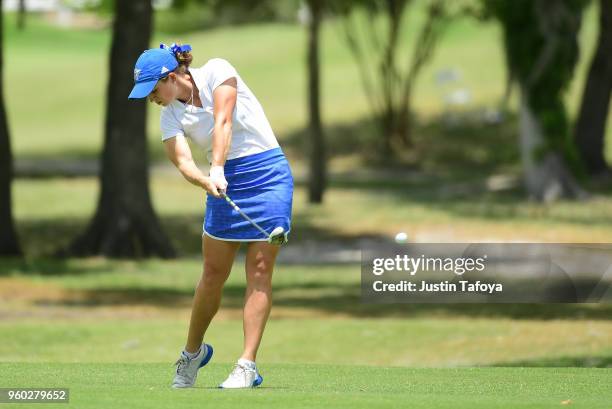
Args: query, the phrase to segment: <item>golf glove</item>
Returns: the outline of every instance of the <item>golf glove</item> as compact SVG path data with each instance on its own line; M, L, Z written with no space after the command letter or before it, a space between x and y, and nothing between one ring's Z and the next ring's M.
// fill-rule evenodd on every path
M218 190L223 190L224 192L227 188L228 183L227 182L224 175L224 170L223 166L217 166L211 166L209 172L209 176L211 180Z

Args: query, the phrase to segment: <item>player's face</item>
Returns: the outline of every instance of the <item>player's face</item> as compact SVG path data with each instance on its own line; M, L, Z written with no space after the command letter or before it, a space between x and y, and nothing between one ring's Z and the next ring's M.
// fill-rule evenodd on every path
M166 106L176 98L177 90L176 79L169 76L165 79L159 80L156 85L152 92L149 94L148 98L150 102L153 102L159 105Z

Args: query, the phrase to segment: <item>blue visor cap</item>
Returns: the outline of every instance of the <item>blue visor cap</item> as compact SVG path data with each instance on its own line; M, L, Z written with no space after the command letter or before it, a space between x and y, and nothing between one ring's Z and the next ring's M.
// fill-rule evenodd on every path
M160 48L146 50L139 58L135 64L134 73L134 80L135 84L128 98L135 99L145 98L151 93L159 79L166 77L168 73L173 71L177 68L178 64L173 52L171 50Z

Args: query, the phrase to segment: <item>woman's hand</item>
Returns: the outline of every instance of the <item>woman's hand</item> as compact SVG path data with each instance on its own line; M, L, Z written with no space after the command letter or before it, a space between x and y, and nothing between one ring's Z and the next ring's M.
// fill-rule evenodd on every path
M211 166L209 173L209 177L212 182L216 187L218 191L224 191L227 189L228 183L225 178L224 174L224 170L223 166Z
M212 195L215 197L220 198L221 196L217 187L210 177L205 177L203 181L202 186L207 193Z
M208 193L216 197L221 197L218 190L217 184L213 181L211 177L206 177L194 163L188 143L183 135L177 135L176 137L170 138L164 141L164 146L168 157L179 170L185 179L191 183L202 188ZM227 182L224 183L227 187Z

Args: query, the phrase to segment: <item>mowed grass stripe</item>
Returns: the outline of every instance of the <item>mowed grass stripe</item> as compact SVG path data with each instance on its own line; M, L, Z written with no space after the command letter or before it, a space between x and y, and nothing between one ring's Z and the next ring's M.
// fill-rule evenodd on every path
M532 366L597 366L604 367L612 365L612 323L604 321L478 319L470 318L419 318L389 319L376 318L336 319L277 319L273 318L268 324L259 355L260 362L273 364L288 363L346 364L424 367L458 367L475 365ZM102 319L84 314L80 320L36 319L20 322L16 319L4 320L0 325L0 362L87 362L110 363L175 362L184 343L188 325L188 311L186 308L182 317L175 320L155 319L153 314L147 319ZM214 320L206 336L206 341L215 347L215 362L232 363L242 351L242 324L240 319Z
M172 365L151 364L12 364L2 363L0 367L0 377L5 387L69 387L71 395L71 406L81 408L158 408L179 407L192 408L212 405L216 408L246 407L321 408L395 408L400 407L423 408L548 408L560 406L563 401L571 401L572 408L608 408L612 397L612 390L609 386L612 379L612 370L606 369L477 368L469 369L416 369L393 367L375 367L316 365L260 365L265 387L255 390L229 391L215 389L231 369L229 364L211 364L200 374L195 388L187 390L172 390L169 386L173 373ZM61 405L50 405L46 407L66 407Z

